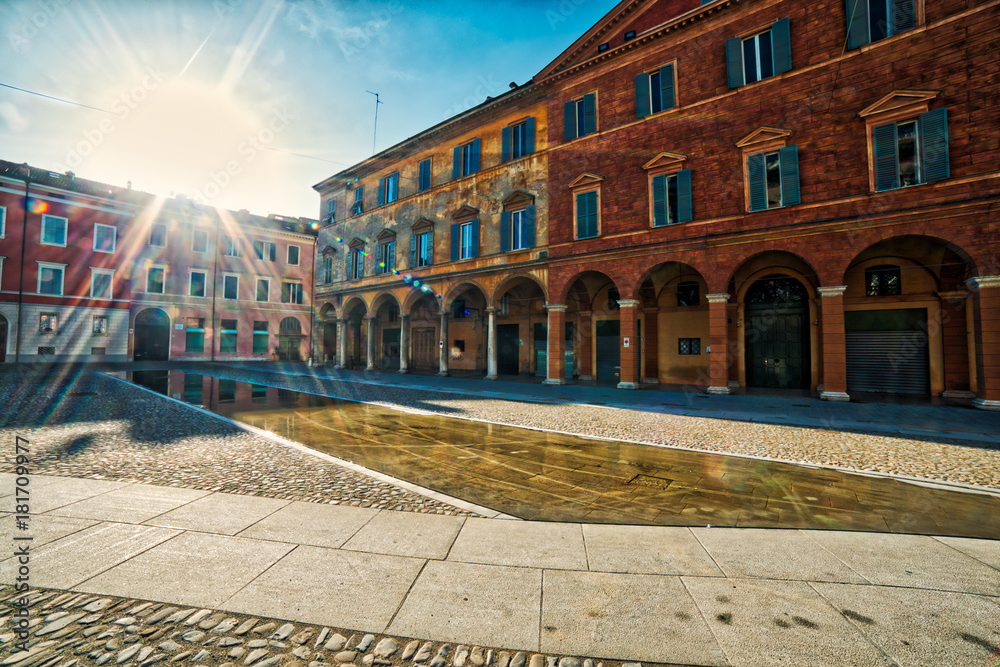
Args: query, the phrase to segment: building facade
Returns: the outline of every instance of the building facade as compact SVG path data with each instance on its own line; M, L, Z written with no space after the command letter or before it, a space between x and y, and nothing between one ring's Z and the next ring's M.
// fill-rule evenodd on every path
M529 83L448 120L316 185L325 218L319 233L316 296L322 336L317 336L316 357L349 368L477 374L496 379L497 375L546 373L547 277L545 258L548 239L547 156L547 105L540 91Z
M128 359L128 311L131 277L127 243L137 215L148 199L148 195L75 177L72 173L60 174L0 160L0 362L121 361Z
M959 0L936 3L860 0L809 6L783 1L625 0L534 78L549 103L549 268L550 332L571 321L585 334L580 349L580 376L617 382L624 389L655 382L703 387L715 394L750 388L802 390L833 401L868 392L974 398L979 407L1000 408L1000 49L1000 14L997 3ZM549 379L559 383L565 374L562 336L549 336Z
M135 227L132 242L134 265L129 323L134 332L132 358L139 360L222 361L280 359L299 361L309 357L316 234L314 220L254 215L202 206L188 199L158 201L144 210Z

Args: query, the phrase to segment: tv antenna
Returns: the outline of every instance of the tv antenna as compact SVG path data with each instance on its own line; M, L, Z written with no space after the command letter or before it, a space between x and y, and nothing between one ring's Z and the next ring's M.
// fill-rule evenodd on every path
M378 106L385 103L380 101L379 97L379 93L374 92L366 90L366 92L375 96L376 97L375 118L375 126L373 132L373 156L376 151L377 122L378 114Z

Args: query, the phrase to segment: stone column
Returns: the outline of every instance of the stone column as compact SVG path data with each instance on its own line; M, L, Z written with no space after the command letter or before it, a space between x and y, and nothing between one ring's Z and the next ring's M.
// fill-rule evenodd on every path
M728 337L727 304L730 297L729 293L717 293L715 294L706 294L706 298L709 303L709 337L710 385L707 391L711 394L729 394L730 390L728 386Z
M403 374L408 373L409 350L409 315L401 315L401 322L400 345L400 367L398 373Z
M498 375L496 329L495 308L486 308L488 318L487 329L487 371L486 380L496 380Z
M619 382L616 388L623 389L638 389L639 384L637 375L640 345L636 323L636 312L640 302L636 300L619 300L621 345Z
M448 360L450 349L448 338L448 313L443 310L440 314L440 328L439 351L439 371L437 375L443 377L449 375Z
M567 308L566 304L546 304L548 314L547 331L547 377L542 384L551 385L561 385L566 384L565 375L565 316Z
M976 408L988 410L1000 410L1000 275L973 277L966 282L973 291L975 351L977 382L977 396L972 403Z
M366 315L364 319L367 321L367 365L365 371L367 372L371 372L376 370L374 363L375 353L375 317L371 315Z
M580 345L578 346L579 366L579 379L585 381L590 381L594 379L593 372L592 352L593 338L592 311L580 311L579 315L580 329Z
M643 349L645 350L646 357L641 380L642 384L659 384L658 375L658 307L643 308L644 318L644 331L640 333L644 341Z
M349 320L346 318L342 318L337 321L339 342L338 347L338 355L337 362L334 367L336 369L341 369L345 367L347 334L347 328Z
M847 285L819 287L818 291L821 296L820 308L822 321L821 340L823 376L823 389L820 393L821 400L840 401L849 401L850 397L846 391L846 340L843 295Z

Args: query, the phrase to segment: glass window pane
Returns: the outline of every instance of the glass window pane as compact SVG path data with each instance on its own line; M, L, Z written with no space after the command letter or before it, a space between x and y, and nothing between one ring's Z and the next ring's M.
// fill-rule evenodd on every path
M774 76L771 40L771 31L766 31L758 36L758 53L760 65L760 79Z
M661 86L659 70L650 74L649 78L650 106L651 113L657 113L662 111Z
M744 82L748 84L758 80L757 68L756 39L755 37L744 39L743 45Z
M914 185L919 183L919 167L917 158L918 152L917 125L916 121L897 123L898 160L899 164L900 186Z
M780 166L779 153L775 152L765 155L765 171L767 198L767 208L780 207L781 203L780 172Z
M874 42L878 40L883 39L889 35L888 12L887 8L889 0L869 0L869 15L870 41Z
M667 180L667 223L672 224L676 223L678 219L678 210L677 175L671 175Z

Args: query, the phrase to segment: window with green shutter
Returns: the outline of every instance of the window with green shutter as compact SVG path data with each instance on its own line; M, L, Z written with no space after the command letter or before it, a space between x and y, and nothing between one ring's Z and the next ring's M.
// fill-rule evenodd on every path
M566 102L564 106L564 139L567 141L596 132L596 94L588 93L579 98Z
M916 24L916 0L846 0L847 42L847 48L854 49L886 38L914 28Z
M789 19L785 17L774 24L769 29L748 37L727 39L726 44L727 78L729 87L734 88L751 83L791 70L790 26Z
M225 354L233 354L237 353L237 320L233 319L222 319L220 331L220 353Z
M665 110L672 109L675 105L674 82L674 64L667 64L652 72L645 72L637 75L635 81L637 118L642 118Z
M947 109L942 108L920 114L917 118L881 124L872 128L873 151L875 163L875 186L876 192L943 180L949 176Z
M576 235L578 239L590 238L598 236L599 230L599 197L597 191L589 191L576 194L576 211L577 233Z
M422 192L431 188L431 158L427 158L419 162L418 185L418 191Z
M748 155L748 185L750 192L750 211L757 211L791 205L800 203L797 145L782 147L778 150Z
M254 321L253 330L252 354L264 354L268 353L268 327L266 321Z
M480 168L480 149L481 143L479 137L470 142L454 147L453 170L453 179L457 179L478 172Z
M684 222L689 222L692 218L691 178L689 169L685 169L672 174L662 174L653 176L651 180L653 207L653 226L657 227Z
M523 121L503 128L502 133L502 162L520 158L535 152L535 117L529 117Z

